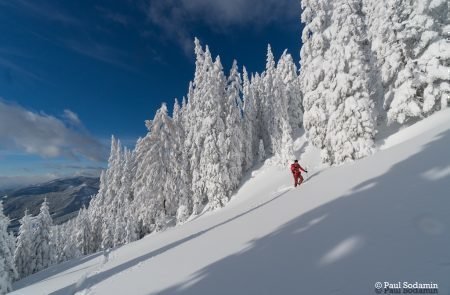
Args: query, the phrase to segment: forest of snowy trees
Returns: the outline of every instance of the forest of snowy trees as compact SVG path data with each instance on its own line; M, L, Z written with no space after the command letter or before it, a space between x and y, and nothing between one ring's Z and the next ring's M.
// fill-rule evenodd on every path
M446 0L421 0L417 1L389 0L302 0L302 21L306 24L302 36L300 88L303 95L304 117L304 126L311 143L322 150L322 159L331 164L338 164L346 161L365 157L373 152L375 136L379 127L394 122L401 124L422 118L448 106L450 98L449 68L450 64L450 49L445 36L450 30L448 22L448 4Z
M195 38L195 73L187 94L180 102L175 100L172 115L164 103L152 119L144 122L149 132L138 140L134 150L125 149L117 138L112 137L108 168L101 174L99 192L92 199L88 208L81 209L77 217L60 226L53 226L47 202L43 202L39 215L33 218L25 211L17 239L7 232L8 218L0 212L0 294L10 290L12 281L69 259L132 242L148 234L182 222L206 209L212 209L225 206L233 192L237 189L244 174L257 164L269 158L272 164L286 166L293 158L293 139L303 128L310 143L321 150L323 161L332 165L368 156L374 151L374 142L378 130L391 123L402 124L422 118L448 106L450 102L450 51L443 32L450 31L447 21L448 8L445 0L402 1L398 0L302 0L302 20L305 24L302 36L301 63L300 71L289 53L285 52L276 60L269 45L267 52L266 69L261 73L248 73L245 67L239 68L236 61L226 74L219 57L213 58L208 46L203 47Z

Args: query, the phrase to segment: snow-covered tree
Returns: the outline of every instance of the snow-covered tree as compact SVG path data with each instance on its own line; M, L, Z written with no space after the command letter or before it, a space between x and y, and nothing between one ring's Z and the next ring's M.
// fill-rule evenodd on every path
M107 186L105 195L103 196L105 204L102 209L102 216L103 220L102 224L101 233L102 237L101 248L105 250L114 246L114 238L117 219L121 212L122 208L121 192L122 184L123 171L125 167L124 164L124 152L122 147L120 141L112 137L110 157L108 163L108 168L106 171L106 180Z
M303 95L303 107L305 112L303 121L304 127L307 132L309 142L315 146L320 148L324 148L328 116L326 108L329 91L325 86L330 85L329 78L324 82L326 72L330 61L325 59L325 54L329 49L332 36L329 32L329 27L331 23L330 16L332 9L332 2L324 0L302 0L301 3L302 10L301 19L305 26L302 33L301 61L300 84Z
M5 294L8 292L12 291L12 283L18 276L14 262L14 237L8 233L7 228L9 224L9 218L4 215L3 210L3 205L1 200L0 203L0 294Z
M226 163L228 170L230 183L228 188L232 190L236 189L240 181L242 174L242 168L244 160L244 138L242 118L241 114L242 112L242 99L241 101L242 83L238 69L237 62L234 60L229 76L226 91L225 114L226 134L225 145L226 149L225 153Z
M413 118L421 118L448 106L450 93L450 88L448 72L450 68L448 61L450 55L444 32L449 32L448 19L448 4L446 0L426 1L412 1L390 0L371 1L365 0L363 3L371 46L375 56L383 89L382 99L384 108L387 112L388 123L395 121L402 124ZM386 115L382 114L384 120Z
M75 220L75 235L76 245L79 250L81 254L86 255L92 252L92 239L90 226L87 209L83 206L78 213L78 215Z
M279 87L281 88L285 97L287 107L287 111L289 120L289 124L294 132L301 128L303 119L302 100L298 76L298 71L296 66L293 60L292 56L285 51L281 57L278 63L277 68L277 74L279 78L282 83Z
M277 121L280 115L276 113L278 109L279 98L279 90L276 84L276 63L270 46L269 44L267 50L266 69L261 77L262 83L260 91L261 106L262 116L261 120L262 132L262 136L266 149L266 153L272 155L276 153L273 140L281 137L280 130L277 125Z
M322 149L322 157L324 161L333 164L338 164L348 160L361 158L371 154L373 147L373 141L376 131L376 114L373 94L376 92L368 81L373 70L369 56L370 52L365 23L360 1L337 0L327 4L322 1L304 1L302 20L307 23L303 32L304 50L302 47L302 85L304 93L304 103L305 109L304 124L312 143ZM325 5L326 10L321 12Z
M185 165L183 162L182 131L168 115L166 104L163 104L156 114L153 120L145 122L149 131L148 135L140 140L136 147L136 173L133 185L134 189L135 203L143 209L139 211L139 219L146 231L164 228L167 217L168 218L176 216L180 200L182 199L183 204L189 207L186 203L188 189L184 186L190 185L187 182L184 169Z
M224 111L226 78L219 58L213 63L210 51L206 45L205 51L196 47L196 75L194 81L193 88L190 93L188 112L189 122L186 131L186 144L188 156L190 160L190 169L192 176L193 210L196 214L200 212L205 204L209 202L212 208L221 207L227 203L231 188L226 160L226 128L223 116Z
M90 204L88 210L88 216L90 227L90 232L91 246L93 253L101 248L102 234L101 230L103 222L103 211L102 209L105 203L104 201L106 193L107 183L106 173L103 169L100 175L99 190L96 195L91 198Z
M65 242L62 236L61 228L62 230L63 225L56 225L51 228L51 242L54 248L52 260L54 264L57 264L63 262L63 256L62 254Z
M76 235L75 231L76 227L75 222L77 221L74 219L72 219L67 222L61 225L61 239L63 239L62 250L60 257L61 261L66 261L75 258L80 257L82 254L77 246Z
M33 222L31 217L26 210L24 215L20 221L19 231L16 244L16 248L14 254L14 259L16 267L18 273L21 278L25 277L33 273L33 272L36 267L36 256L35 251Z
M118 207L116 220L115 221L115 225L113 241L114 246L116 246L133 241L137 239L137 223L135 217L135 213L132 209L132 202L134 198L132 187L135 170L135 153L125 148L123 152L124 158L122 163L123 167L121 171L122 178L121 181L121 186L119 190L117 199L115 203Z
M244 145L243 150L243 156L244 156L242 165L244 172L248 170L253 166L255 159L255 151L256 149L255 140L258 135L256 134L257 130L257 120L256 122L257 110L256 105L250 84L250 81L248 77L247 69L243 66L242 75L243 84L242 87L242 95L243 99L242 114L243 114L242 121L242 132L245 139L243 142Z
M400 4L403 9L397 10L395 14L402 13L396 19L396 27L400 29L396 33L397 46L401 47L405 65L400 70L395 78L392 100L388 106L388 121L406 122L410 118L428 116L436 111L447 107L450 102L450 78L449 74L450 68L450 53L443 29L446 24L448 30L448 2L444 0L435 1L414 1Z
M280 150L278 156L279 160L282 165L286 166L295 158L294 153L292 134L292 130L289 123L284 119L282 119L282 124L281 122L282 130L282 134L280 142Z
M177 165L175 179L174 183L176 184L175 189L178 195L178 206L176 216L177 222L183 222L192 214L192 202L191 181L190 183L191 176L189 166L188 154L184 144L186 136L184 121L185 123L186 101L183 96L182 108L179 108L177 100L175 102L173 113L173 121L176 132L173 135L175 140L174 153L172 160L177 161L172 164Z
M138 220L133 209L133 204L131 200L125 200L125 206L126 210L125 217L125 244L138 240L139 236L138 229Z
M51 228L53 223L49 212L49 208L47 200L45 199L40 208L40 212L35 219L35 226L36 228L34 238L34 247L36 263L35 267L34 272L37 272L46 268L52 263L52 253L53 249L51 243Z
M258 160L259 162L263 162L265 160L266 156L265 151L264 144L262 139L261 138L259 142L258 153Z

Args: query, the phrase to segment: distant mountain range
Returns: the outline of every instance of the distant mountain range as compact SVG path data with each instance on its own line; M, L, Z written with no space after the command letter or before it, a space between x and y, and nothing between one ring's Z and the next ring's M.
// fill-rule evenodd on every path
M18 189L0 192L4 207L4 212L11 220L10 229L14 231L18 230L20 218L24 215L25 209L28 209L33 216L38 215L41 204L46 197L48 199L50 211L54 224L60 224L76 216L79 210L84 205L88 207L91 197L97 193L99 188L99 178L79 176L79 177L64 178L58 179L43 183L29 186Z

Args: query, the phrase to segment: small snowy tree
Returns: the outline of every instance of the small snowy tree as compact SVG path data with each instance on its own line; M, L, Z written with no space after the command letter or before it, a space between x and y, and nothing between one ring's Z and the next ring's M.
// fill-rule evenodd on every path
M261 138L259 142L258 155L258 160L259 162L263 162L265 160L266 156L265 151L264 144L262 139Z
M286 120L282 120L282 131L283 129L281 140L281 149L278 156L279 158L280 163L284 166L285 166L295 158L294 153L293 143L292 136L292 131L290 125Z
M5 294L8 292L12 291L12 283L18 276L14 262L14 239L12 235L8 233L7 228L9 224L9 218L4 215L3 210L3 205L1 200L0 202L0 294Z
M102 232L101 230L103 222L102 209L104 202L106 191L107 183L106 174L104 170L102 170L100 175L99 190L96 195L92 197L90 203L88 211L88 216L90 228L91 247L93 253L101 248L102 235L101 237Z
M36 256L35 247L34 240L35 242L33 226L31 217L26 210L24 215L20 221L19 233L17 238L16 247L14 254L14 259L16 267L18 273L20 278L25 277L33 273L33 272L36 267Z
M62 226L60 225L56 225L51 228L51 242L54 248L52 260L54 264L57 264L63 262L62 255L64 245L63 244L63 239L61 231Z
M52 263L52 254L51 235L52 219L49 212L49 208L48 203L46 198L41 206L40 211L38 215L35 220L36 229L34 237L35 248L34 249L35 253L36 261L34 272L37 272L46 268Z
M81 252L79 250L77 246L76 234L75 230L76 228L74 219L72 219L67 222L61 225L61 229L60 231L62 243L62 249L60 253L60 260L65 261L81 256Z
M81 254L86 255L92 252L91 245L92 247L90 225L87 212L87 209L83 206L78 213L78 215L75 220L75 235L76 245Z

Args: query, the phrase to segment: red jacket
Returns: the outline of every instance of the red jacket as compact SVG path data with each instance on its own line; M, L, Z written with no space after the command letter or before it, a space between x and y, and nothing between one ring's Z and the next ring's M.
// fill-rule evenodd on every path
M301 174L300 170L306 173L306 169L305 171L298 163L295 163L291 164L291 172L294 174Z

